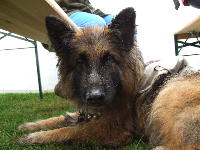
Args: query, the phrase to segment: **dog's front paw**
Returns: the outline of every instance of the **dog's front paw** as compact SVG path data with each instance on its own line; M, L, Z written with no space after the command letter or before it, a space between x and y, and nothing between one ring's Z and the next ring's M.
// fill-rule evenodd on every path
M26 123L19 126L18 128L19 130L28 131L36 131L40 130L40 126L36 123L32 122L28 123Z
M170 150L166 147L162 146L158 146L152 149L150 150Z
M19 139L19 143L25 145L37 144L44 143L42 141L42 137L40 132L35 132L37 133L33 133L26 135L25 135L20 138Z

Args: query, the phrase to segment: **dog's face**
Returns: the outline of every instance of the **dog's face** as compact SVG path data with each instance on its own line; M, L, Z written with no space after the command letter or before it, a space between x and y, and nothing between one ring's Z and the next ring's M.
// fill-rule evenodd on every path
M46 17L46 25L49 36L59 60L58 64L60 79L55 91L58 95L65 98L69 98L80 105L83 105L95 107L100 107L112 104L117 99L126 93L133 91L142 73L141 69L142 59L140 54L134 44L135 28L135 12L133 8L128 8L120 12L112 22L112 24L108 27L93 27L83 28L81 32L77 33L72 30L68 25L58 18L53 16ZM140 63L140 67L136 66Z
M73 52L75 52L71 58L71 64L70 64L73 69L73 77L72 81L73 97L77 97L83 104L91 106L100 106L111 103L115 96L118 91L121 87L120 76L120 69L118 63L118 54L113 51L109 42L109 38L106 32L102 26L97 28L93 27L94 28L88 28L82 31L84 32L71 41Z

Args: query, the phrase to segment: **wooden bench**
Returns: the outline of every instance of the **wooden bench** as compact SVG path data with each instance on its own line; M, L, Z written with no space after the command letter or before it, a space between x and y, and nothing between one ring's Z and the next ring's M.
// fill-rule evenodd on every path
M198 17L185 26L180 30L174 34L175 48L175 54L176 56L179 55L180 51L185 47L192 46L199 48L200 48L200 42L198 38L200 37L200 16L198 16ZM194 38L194 41L192 42L187 41L192 38ZM198 54L189 54L192 55L200 55Z

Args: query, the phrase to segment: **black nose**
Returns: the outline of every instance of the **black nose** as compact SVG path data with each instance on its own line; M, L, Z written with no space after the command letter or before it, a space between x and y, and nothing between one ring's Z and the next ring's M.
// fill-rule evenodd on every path
M94 89L86 93L86 103L90 105L98 105L96 106L101 105L104 103L105 96L105 93L103 92L99 89Z

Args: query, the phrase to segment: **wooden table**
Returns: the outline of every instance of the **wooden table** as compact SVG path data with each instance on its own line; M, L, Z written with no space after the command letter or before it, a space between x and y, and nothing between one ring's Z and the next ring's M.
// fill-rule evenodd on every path
M54 10L43 0L0 0L0 28L8 31L14 33L21 35L25 37L33 39L42 42L46 43L47 41L47 36L45 26L45 17L51 14L56 14Z

